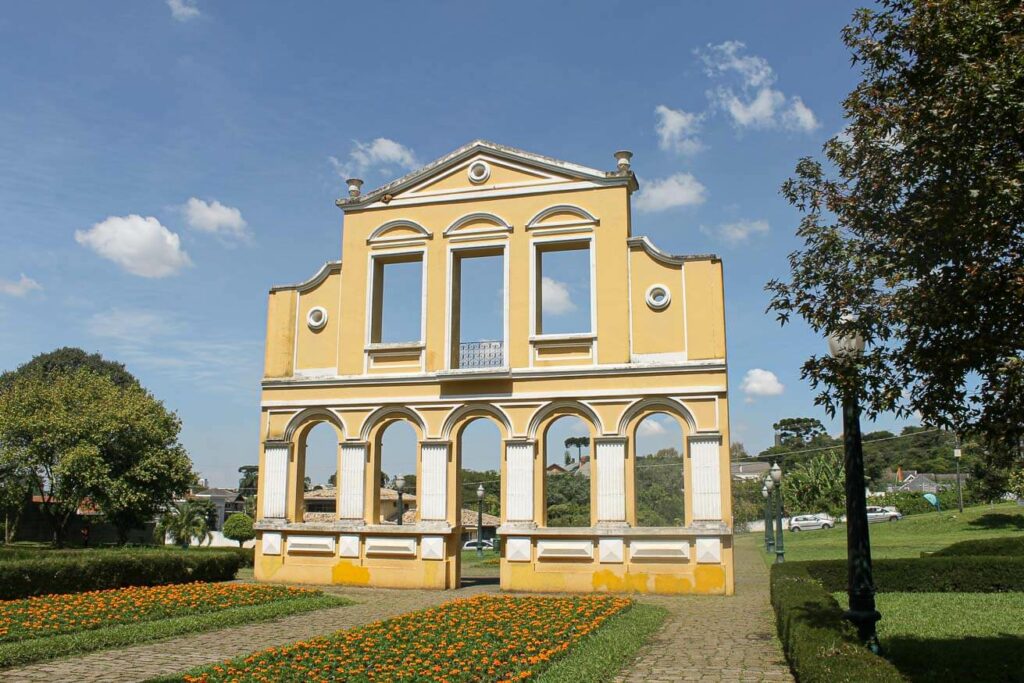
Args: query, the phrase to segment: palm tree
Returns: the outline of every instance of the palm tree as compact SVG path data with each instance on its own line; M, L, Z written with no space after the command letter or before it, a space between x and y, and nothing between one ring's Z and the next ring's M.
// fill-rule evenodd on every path
M564 444L566 448L576 447L578 451L578 461L582 462L581 458L582 456L582 447L588 447L589 449L590 439L587 437L580 436L582 437L570 437L565 440Z
M186 500L163 514L158 522L156 529L158 536L162 538L168 537L176 544L187 550L193 538L200 538L200 544L209 540L210 532L205 509L192 501Z

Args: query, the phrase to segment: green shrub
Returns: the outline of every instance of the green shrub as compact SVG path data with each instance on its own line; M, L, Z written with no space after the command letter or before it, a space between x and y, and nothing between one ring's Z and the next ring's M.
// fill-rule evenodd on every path
M239 543L239 548L245 542L255 538L255 533L253 527L253 520L247 515L243 513L234 513L228 517L224 524L222 532L226 538L233 540Z
M223 546L219 547L192 547L188 550L183 552L192 553L196 552L203 553L233 553L239 557L240 567L245 567L252 568L254 565L255 551L255 547L245 548ZM182 552L179 548L168 548L168 552Z
M200 581L223 581L233 579L240 565L240 555L234 552L184 552L119 550L115 551L88 551L41 553L37 557L0 562L0 599L9 600L47 594L79 592L139 585L145 586Z
M869 504L887 507L892 506L898 508L903 515L912 515L923 514L937 511L925 498L923 493L901 492L895 492L872 498ZM936 494L942 511L956 510L958 503L957 492L953 489L940 491ZM980 502L973 493L964 488L963 493L964 506L968 506Z
M1024 535L1017 536L969 540L955 543L934 553L931 557L944 556L988 556L1017 557L1024 556Z
M874 581L878 592L967 592L984 593L1016 591L1024 591L1024 557L945 556L941 557L932 556L923 558L907 558L874 560L873 565ZM804 565L811 576L821 582L828 593L839 592L847 590L847 566L845 560L823 560L793 564Z
M809 574L808 565L813 563L800 562L774 565L771 572L771 599L775 612L778 630L787 658L799 683L832 683L837 682L880 683L899 682L905 680L890 662L874 654L859 642L855 630L842 616L843 611L823 585Z

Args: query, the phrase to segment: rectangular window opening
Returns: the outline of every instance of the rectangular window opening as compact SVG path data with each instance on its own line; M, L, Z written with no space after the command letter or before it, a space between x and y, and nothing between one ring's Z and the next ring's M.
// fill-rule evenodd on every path
M536 307L535 330L537 335L568 334L593 334L591 310L591 255L589 242L571 242L539 246L536 263Z
M373 277L371 343L409 343L422 342L423 328L423 261L421 253L385 259L376 258Z
M501 250L483 250L454 255L452 263L452 356L452 368L466 368L501 367L505 365L505 294L504 255Z

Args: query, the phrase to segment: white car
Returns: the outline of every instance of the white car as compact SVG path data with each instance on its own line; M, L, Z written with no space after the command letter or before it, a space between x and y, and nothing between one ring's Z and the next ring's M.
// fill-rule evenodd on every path
M471 540L464 543L462 547L463 550L477 550L477 540ZM493 541L485 539L481 541L481 545L482 549L489 550L493 550L494 548Z
M867 518L869 523L882 522L890 522L902 519L902 515L898 509L894 507L887 507L869 506L867 509Z
M790 531L795 532L806 530L829 529L834 527L834 522L832 519L816 515L801 515L792 517L789 521L789 527Z

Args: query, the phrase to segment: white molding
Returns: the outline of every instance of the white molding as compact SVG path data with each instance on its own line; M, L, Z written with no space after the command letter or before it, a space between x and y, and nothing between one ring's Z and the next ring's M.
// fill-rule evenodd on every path
M423 536L421 539L421 559L426 560L443 560L445 556L445 540L443 536Z
M277 532L263 532L261 536L261 551L262 555L282 555L282 534Z
M417 543L415 538L391 537L371 537L365 538L365 551L367 555L405 556L412 557L416 556L416 549Z
M375 425L382 419L395 414L399 414L415 423L421 436L421 438L426 435L426 422L420 413L415 409L402 404L375 404L381 406L365 417L360 433L360 441L368 441L370 433Z
M552 400L534 412L528 426L527 433L530 439L536 438L538 428L545 418L559 409L574 408L582 412L590 423L596 434L605 434L605 428L598 413L581 401L575 400ZM579 395L578 391L573 395Z
M504 542L505 554L505 559L510 562L528 562L532 559L531 554L531 542L530 538L514 537L507 537Z
M660 283L656 283L649 286L645 293L645 301L649 308L655 311L663 311L670 305L672 298L671 289L666 285ZM655 298L657 290L660 290L664 295L660 303Z
M696 559L698 563L717 564L721 564L721 551L722 545L720 539L716 538L698 538L696 541Z
M366 240L366 244L385 244L416 240L432 239L432 233L416 221L409 219L400 218L387 221L373 230ZM405 235L400 237L388 238L379 236L389 230L404 227L409 228L418 233L418 237Z
M630 540L630 560L658 559L677 560L689 558L689 542L685 540L638 540Z
M694 521L718 521L722 518L721 471L720 462L721 434L691 435L687 440L688 455L691 461L692 484L690 496L692 504L693 516Z
M581 225L600 225L600 220L594 216L587 210L577 205L571 204L558 204L546 208L537 213L526 223L525 228L528 230L539 227L563 227ZM541 225L545 218L557 213L570 213L575 215L582 220L576 221L561 221L554 224Z
M475 221L487 221L491 223L498 229L505 232L510 232L514 229L506 220L490 212L476 211L464 215L454 220L443 232L443 236L447 237L458 231L462 226ZM492 233L495 228L491 228L480 232ZM461 234L473 234L479 231L469 231Z
M625 512L626 505L625 494L625 464L626 442L625 437L599 438L594 439L595 449L594 456L597 482L597 515L598 523L618 522L625 523L626 519Z
M363 520L365 513L365 476L368 447L366 443L343 442L340 446L341 470L339 474L339 490L338 519Z
M335 549L335 536L317 536L301 534L293 534L288 536L287 549L288 554L290 555L296 552L307 553L321 553L334 555Z
M509 441L505 443L506 474L505 517L507 522L534 522L534 466L536 444L532 441L523 441Z
M556 559L593 559L594 549L593 539L577 539L542 539L537 541L537 560Z
M424 522L431 521L442 521L447 519L447 496L448 488L447 471L448 455L450 444L446 442L425 442L421 443L420 451L422 480L418 486L417 496L419 496L420 520Z
M697 424L695 418L683 402L671 395L649 395L640 398L624 411L617 426L618 433L625 434L631 421L645 409L662 407L670 413L677 410L684 418L690 434L697 432ZM677 392L669 392L674 395Z
M641 354L633 354L631 357L634 362L638 363L655 364L674 365L687 360L687 354L684 350L683 352L664 352Z
M704 254L682 255L671 254L662 250L655 246L651 240L646 236L642 236L627 237L627 246L630 248L641 248L651 257L655 260L665 265L676 266L680 266L689 261L710 260L720 260L718 256L713 254Z
M288 444L280 443L268 444L264 445L264 465L260 473L263 478L263 501L262 518L284 519L286 515L288 492L288 467L290 456L290 448Z
M339 557L348 558L359 558L360 538L358 535L341 535L338 539Z
M279 291L296 290L301 293L311 290L323 282L335 270L340 271L342 267L342 261L328 261L309 279L302 282L291 284L275 285L270 288L269 292L274 293Z
M624 543L622 538L600 538L598 544L598 558L600 563L622 563L624 560Z

